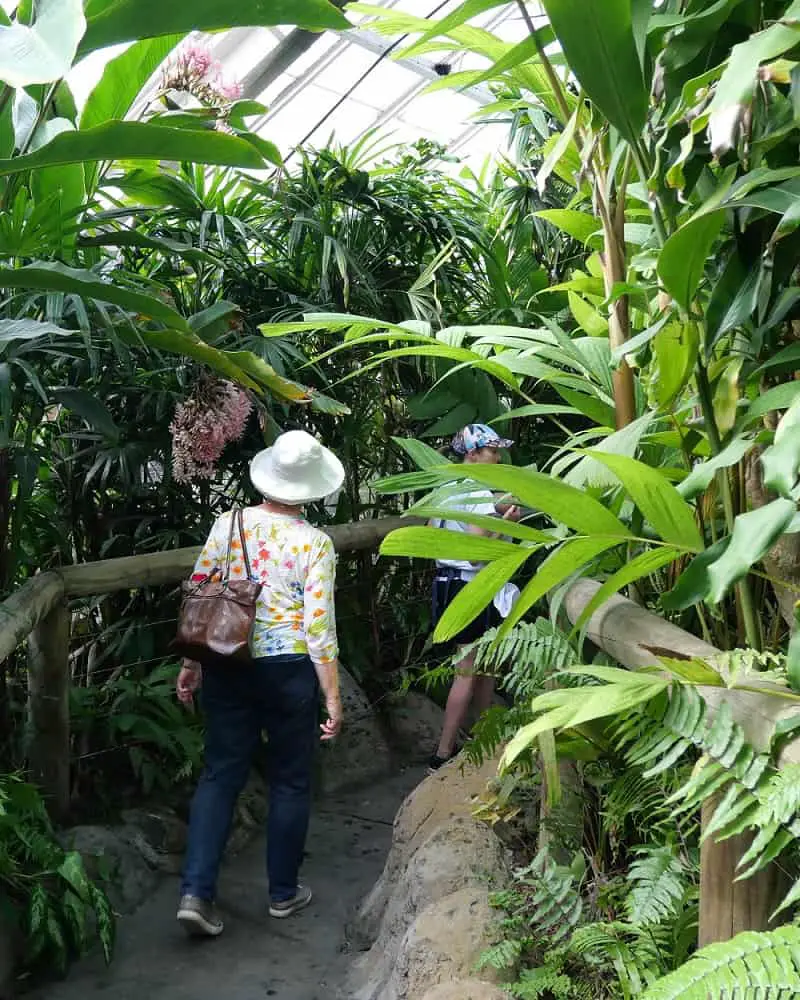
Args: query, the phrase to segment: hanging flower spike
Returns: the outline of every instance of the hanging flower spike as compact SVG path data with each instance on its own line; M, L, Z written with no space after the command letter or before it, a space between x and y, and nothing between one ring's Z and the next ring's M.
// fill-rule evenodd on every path
M249 396L236 385L217 379L209 379L199 385L192 397L176 406L174 419L170 426L172 437L172 467L175 481L185 483L200 479L212 479L216 473L216 467L226 445L242 438L252 406Z
M172 60L167 63L162 73L161 90L166 91L179 91L189 93L204 105L219 108L241 99L243 89L240 82L224 78L222 64L213 58L211 51L203 45L191 44L181 49Z

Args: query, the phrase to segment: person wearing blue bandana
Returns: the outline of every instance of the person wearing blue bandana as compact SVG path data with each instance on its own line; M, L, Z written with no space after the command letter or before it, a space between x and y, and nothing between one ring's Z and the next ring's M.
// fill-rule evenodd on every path
M465 651L456 661L456 673L448 698L440 741L429 762L431 774L456 755L456 741L472 704L479 713L491 705L494 692L494 677L475 674L474 668L475 652L466 648L471 646L488 630L498 625L509 613L519 593L514 584L508 584L498 592L491 604L448 643L448 648ZM503 438L492 428L485 424L473 423L460 430L452 440L452 450L462 457L464 464L498 464L501 450L509 448L514 442ZM478 573L484 564L475 562L438 559L432 594L433 626L437 624L446 609L456 596ZM476 485L463 494L451 498L443 504L457 512L494 516L506 520L519 520L520 510L516 505L496 503L491 491ZM432 519L431 526L482 536L492 536L502 534L454 519Z

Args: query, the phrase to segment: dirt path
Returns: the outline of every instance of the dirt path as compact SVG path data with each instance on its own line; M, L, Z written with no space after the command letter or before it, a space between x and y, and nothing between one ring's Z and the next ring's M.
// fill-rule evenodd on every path
M75 966L66 981L36 991L37 1000L198 1000L330 1000L342 981L348 958L342 951L345 922L380 874L391 842L393 818L404 797L422 779L419 771L408 771L365 790L320 800L315 808L302 877L314 890L315 900L306 911L280 923L267 916L264 868L264 841L260 837L225 867L221 881L219 907L227 926L221 938L213 941L188 940L175 922L177 879L166 879L155 895L132 916L120 919L116 957L108 969L94 956Z

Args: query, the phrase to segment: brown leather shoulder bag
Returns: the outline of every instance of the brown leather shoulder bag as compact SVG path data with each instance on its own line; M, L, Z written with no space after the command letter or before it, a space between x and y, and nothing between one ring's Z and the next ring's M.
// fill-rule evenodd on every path
M244 662L251 662L249 643L255 621L257 601L262 589L262 584L253 580L243 524L242 509L236 509L232 514L224 572L220 577L221 567L215 567L206 579L199 583L189 582L183 585L184 596L178 620L177 633L171 647L177 654L201 662L217 661L221 658ZM246 575L245 579L231 579L231 570L234 524L238 527Z

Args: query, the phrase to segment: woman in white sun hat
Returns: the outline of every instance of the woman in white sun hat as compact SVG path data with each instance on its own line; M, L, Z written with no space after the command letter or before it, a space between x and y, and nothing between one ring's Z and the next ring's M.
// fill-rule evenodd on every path
M305 431L289 431L254 457L249 468L252 483L265 500L243 511L244 534L251 575L262 584L251 642L252 664L207 663L202 668L202 694L206 720L205 768L192 804L178 920L190 933L216 937L224 927L214 908L217 878L237 798L247 780L262 730L268 731L269 805L267 862L271 916L279 918L290 916L311 902L311 891L297 883L309 821L313 749L317 739L319 691L323 690L328 720L321 726L323 742L335 738L342 726L342 710L338 679L338 651L334 611L335 556L331 538L304 520L303 505L329 496L342 486L345 471L336 456ZM233 511L217 519L194 568L193 581L201 582L226 562ZM177 682L178 698L190 703L201 682L201 665L185 660ZM245 577L245 561L241 543L233 538L230 575Z

